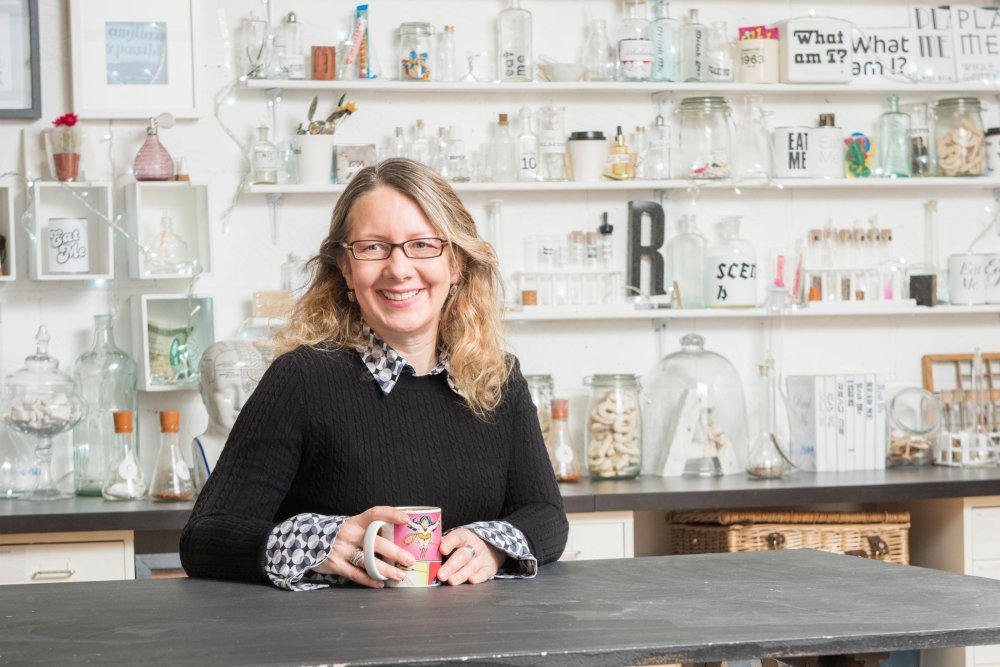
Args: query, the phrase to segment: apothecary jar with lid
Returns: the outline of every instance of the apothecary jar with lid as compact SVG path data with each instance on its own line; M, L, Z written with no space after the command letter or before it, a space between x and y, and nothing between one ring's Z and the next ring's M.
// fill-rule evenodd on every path
M427 81L432 79L432 41L433 29L430 23L424 22L405 22L400 25L399 34L400 55L399 80L404 81Z
M985 133L982 119L980 99L973 97L960 97L940 100L935 105L934 137L938 172L938 176L983 176L986 168Z
M675 177L687 179L702 179L729 178L731 171L732 140L731 135L731 114L728 102L722 97L695 97L682 99L679 107L680 119L680 160Z
M586 463L593 479L626 479L636 477L641 471L642 441L642 423L640 405L640 384L637 376L625 374L606 374L587 377L584 381L591 389L587 410L585 436Z

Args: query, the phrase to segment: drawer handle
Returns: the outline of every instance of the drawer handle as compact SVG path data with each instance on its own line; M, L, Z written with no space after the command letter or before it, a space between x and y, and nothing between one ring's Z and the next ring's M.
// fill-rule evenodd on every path
M74 575L76 571L71 569L63 569L59 570L39 570L34 572L31 576L32 579L49 578L68 578Z

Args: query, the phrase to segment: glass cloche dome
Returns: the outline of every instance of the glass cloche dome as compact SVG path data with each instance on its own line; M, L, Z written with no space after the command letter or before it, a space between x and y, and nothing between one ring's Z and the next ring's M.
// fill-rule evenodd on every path
M743 473L748 445L747 417L742 382L734 366L723 356L704 349L704 338L696 334L687 334L681 338L681 350L666 356L644 377L643 384L649 402L644 421L643 473L667 476L709 476Z

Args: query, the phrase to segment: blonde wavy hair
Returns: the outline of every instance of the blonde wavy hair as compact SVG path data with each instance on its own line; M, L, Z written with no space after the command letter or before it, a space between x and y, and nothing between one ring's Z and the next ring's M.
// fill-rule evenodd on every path
M439 347L448 355L451 378L464 395L468 408L482 420L499 405L503 386L511 373L511 363L505 349L502 320L502 290L497 257L491 245L478 236L474 220L448 182L427 166L407 159L393 158L363 169L353 177L334 208L328 235L321 244L318 254L307 262L312 276L307 290L299 299L287 326L275 337L279 355L304 345L361 350L368 344L362 334L363 324L358 303L348 300L348 287L339 265L340 261L349 261L348 250L338 245L350 239L349 213L357 201L379 187L388 187L412 199L420 208L438 234L447 241L459 268L458 286L445 302L439 324Z

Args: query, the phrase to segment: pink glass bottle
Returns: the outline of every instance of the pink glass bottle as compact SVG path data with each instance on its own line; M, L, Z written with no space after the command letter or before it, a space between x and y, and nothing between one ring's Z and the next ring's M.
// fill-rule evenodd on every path
M174 174L174 163L170 155L160 142L158 138L157 122L155 118L150 118L150 123L148 128L146 140L138 152L133 165L133 173L136 181L162 181L171 180Z

